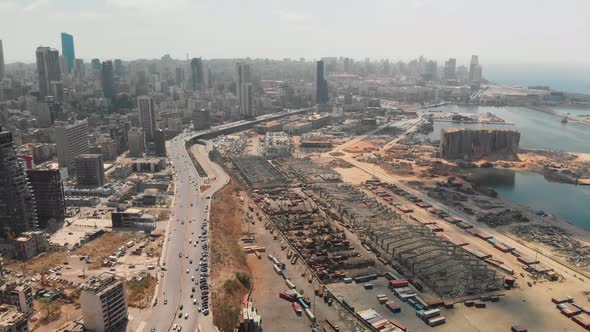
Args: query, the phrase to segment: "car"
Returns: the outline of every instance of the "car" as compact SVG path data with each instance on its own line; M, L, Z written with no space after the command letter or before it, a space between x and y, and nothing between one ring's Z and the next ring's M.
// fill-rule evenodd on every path
M164 305L168 304L167 303L167 299L164 300Z
M194 279L194 276L191 276L191 281L194 281L195 277Z
M189 315L188 313L185 313L184 318L187 319L188 319Z
M201 307L199 306L198 308L198 312L201 312ZM196 301L196 300L195 299L195 301Z
M178 318L182 318L182 312L180 312L178 316Z
M189 269L186 269L186 273L188 274L189 273Z
M172 329L172 330L176 331L178 329L178 325L176 324L175 323Z
M192 290L192 292L195 292L195 287L193 285Z
M156 332L156 329L155 328L151 328L150 331L151 332Z
M183 310L183 305L181 304L179 308L181 310Z

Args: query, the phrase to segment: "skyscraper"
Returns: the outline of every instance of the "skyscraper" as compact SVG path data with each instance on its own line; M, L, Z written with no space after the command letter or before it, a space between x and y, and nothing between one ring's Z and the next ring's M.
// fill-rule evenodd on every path
M327 82L324 77L324 62L320 60L321 61L317 61L316 86L316 102L319 104L326 104L329 100L328 90L328 86Z
M36 223L36 216L34 200L30 190L22 163L17 159L15 143L11 132L3 131L0 127L0 231L0 237L4 238L15 237L24 231L29 230L34 228Z
M61 34L62 50L62 54L65 60L66 64L67 72L71 74L74 69L75 53L74 44L74 40L72 35L62 32Z
M255 116L253 108L252 95L253 90L251 81L251 77L250 66L244 63L237 63L236 67L237 69L237 90L240 108L240 115L245 118L254 118Z
M120 78L124 78L126 74L125 66L124 65L122 60L120 59L115 59L114 64L114 72L116 76Z
M64 221L65 217L65 212L66 206L62 180L60 171L55 169L33 169L25 171L30 184L35 200L39 228L44 229L53 224L58 225Z
M80 154L75 160L76 178L78 186L84 186L99 187L104 185L105 181L104 164L102 154Z
M61 82L61 75L59 61L59 52L55 49L47 47L38 47L36 51L36 58L38 74L40 96L43 98L51 94L51 82Z
M476 85L480 83L482 78L482 67L479 63L477 55L472 55L470 65L469 76L469 80L471 84L476 84Z
M200 58L193 58L190 65L191 69L191 82L193 90L199 90L202 88L203 82L203 68L202 59Z
M4 78L5 72L5 65L4 60L3 47L2 40L0 40L0 81Z
M114 101L115 96L114 77L114 72L113 63L110 59L102 63L101 70L101 80L103 92L104 97Z
M70 124L62 124L55 127L55 137L58 161L60 168L67 167L70 173L74 168L74 159L81 154L88 153L89 149L88 132L88 128L87 119Z
M140 126L143 130L147 141L152 142L154 137L154 133L156 129L156 120L155 107L153 98L146 96L139 96L138 99L138 106L139 112L138 117Z
M166 156L166 139L164 130L160 129L156 129L154 135L154 152L156 156Z
M146 146L144 130L141 128L132 127L128 132L128 142L129 150L128 157L142 157L145 152L145 146Z
M444 73L444 79L447 80L451 80L456 79L456 59L454 58L450 58L445 62Z

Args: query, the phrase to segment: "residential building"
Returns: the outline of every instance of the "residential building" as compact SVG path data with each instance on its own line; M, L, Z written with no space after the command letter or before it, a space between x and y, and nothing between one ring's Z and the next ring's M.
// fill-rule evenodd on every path
M60 171L55 169L32 169L26 171L26 173L32 193L35 199L35 203L39 228L44 229L51 225L59 225L65 221L65 212L66 208L63 184Z
M160 129L156 129L154 133L154 154L157 156L166 156L166 136L164 130Z
M45 251L48 245L47 234L41 231L34 231L32 232L23 232L19 237L15 239L15 247L17 259L18 258L22 260L27 260Z
M75 59L74 73L76 78L80 79L84 79L86 74L84 60L82 59Z
M114 78L114 73L113 62L110 60L103 62L101 66L101 81L103 93L104 97L111 100L111 102L114 101L116 92L115 93Z
M329 99L328 85L325 78L324 61L319 60L321 61L317 61L316 72L316 104L324 104L328 103Z
M146 140L150 142L154 140L153 139L154 133L156 129L156 120L155 107L153 98L146 96L139 96L138 99L138 112L139 124L143 131L145 135Z
M32 289L29 283L18 284L15 282L9 282L0 286L0 303L11 305L15 306L21 312L28 317L33 314L34 310L34 302Z
M122 281L117 279L113 274L104 273L96 277L91 278L82 290L80 297L81 310L85 329L96 332L119 331L125 324L128 318L128 310L127 306L124 286Z
M74 40L72 35L62 32L61 35L62 50L62 54L65 60L67 72L71 74L74 72L75 53L74 46Z
M75 160L76 178L78 186L84 186L99 187L104 185L105 181L104 166L103 159L101 154L80 154Z
M51 95L51 82L57 82L61 81L61 76L59 54L58 50L47 47L38 47L36 51L36 60L38 75L39 93L41 98ZM57 89L57 84L53 83L54 89Z
M101 152L103 156L103 160L107 161L112 161L116 160L117 156L117 146L116 142L111 136L109 133L104 133L99 136L98 143L100 144Z
M27 317L14 306L5 304L0 304L0 332L29 332L29 327Z
M242 118L253 118L256 116L254 112L253 103L253 88L251 80L251 75L250 66L245 63L237 63L236 67L237 69L237 90L239 102L239 113Z
M35 203L34 198L30 190L22 163L17 159L15 143L11 132L5 131L0 127L0 230L0 237L5 238L13 238L19 235L24 231L35 228L36 220Z
M62 168L66 167L70 173L74 170L74 159L81 154L87 153L89 151L88 130L88 124L86 119L72 123L58 124L55 129L55 138L59 167Z
M128 157L143 157L145 152L146 144L145 135L143 129L134 127L129 129L128 136L128 142L129 150Z

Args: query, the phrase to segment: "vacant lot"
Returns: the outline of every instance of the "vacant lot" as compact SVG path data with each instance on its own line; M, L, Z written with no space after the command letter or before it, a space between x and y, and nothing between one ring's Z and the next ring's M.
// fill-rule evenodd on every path
M239 242L242 236L242 221L244 213L240 197L242 193L238 184L233 179L212 197L211 218L211 253L212 307L214 324L224 331L232 331L238 315L242 298L248 291L250 284L250 273L247 266L245 256Z
M150 276L140 278L131 280L125 283L127 294L128 305L134 307L140 308L144 308L148 306L155 289L156 281L154 277Z
M92 261L90 265L90 269L97 269L101 267L101 262L106 259L116 251L120 247L126 244L128 241L136 239L139 235L138 234L115 232L110 232L87 244L75 251L75 254L80 255L88 255Z

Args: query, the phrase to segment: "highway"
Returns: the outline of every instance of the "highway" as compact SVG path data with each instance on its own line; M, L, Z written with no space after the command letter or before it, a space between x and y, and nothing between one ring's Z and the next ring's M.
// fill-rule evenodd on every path
M217 179L207 191L200 193L199 186L201 182L185 148L185 136L180 136L168 142L168 156L174 168L176 186L170 222L166 231L165 242L158 272L159 282L149 320L142 330L149 331L171 331L175 324L181 327L183 331L196 331L198 326L204 331L215 331L211 319L211 315L206 316L197 311L202 304L199 282L200 276L199 263L204 250L202 246L207 243L208 237L199 239L202 233L202 225L207 229L207 221L209 217L210 195L223 186L227 181L227 177L217 165L204 165L207 171L214 172L211 176ZM199 157L199 162L208 163L207 152L203 152L205 158ZM197 304L192 304L196 298Z
M203 332L217 331L212 322L212 314L206 315L198 310L202 305L199 262L205 251L203 244L208 243L208 238L198 238L202 233L202 227L208 230L210 196L228 182L229 178L220 166L211 162L208 158L208 150L210 143L206 146L197 144L191 149L196 152L196 158L207 173L209 177L200 179L184 144L206 136L211 137L224 133L238 131L258 123L315 109L311 108L303 110L288 110L278 113L264 115L252 120L245 120L224 124L197 132L184 132L167 142L167 154L174 171L175 192L169 223L166 230L163 249L157 272L158 280L152 308L143 310L137 320L141 321L136 331L154 331L159 332L177 330L194 332L198 329ZM208 178L215 181L208 183L211 187L204 192L200 193L200 184ZM195 298L197 303L193 305ZM205 256L204 261L208 261Z

